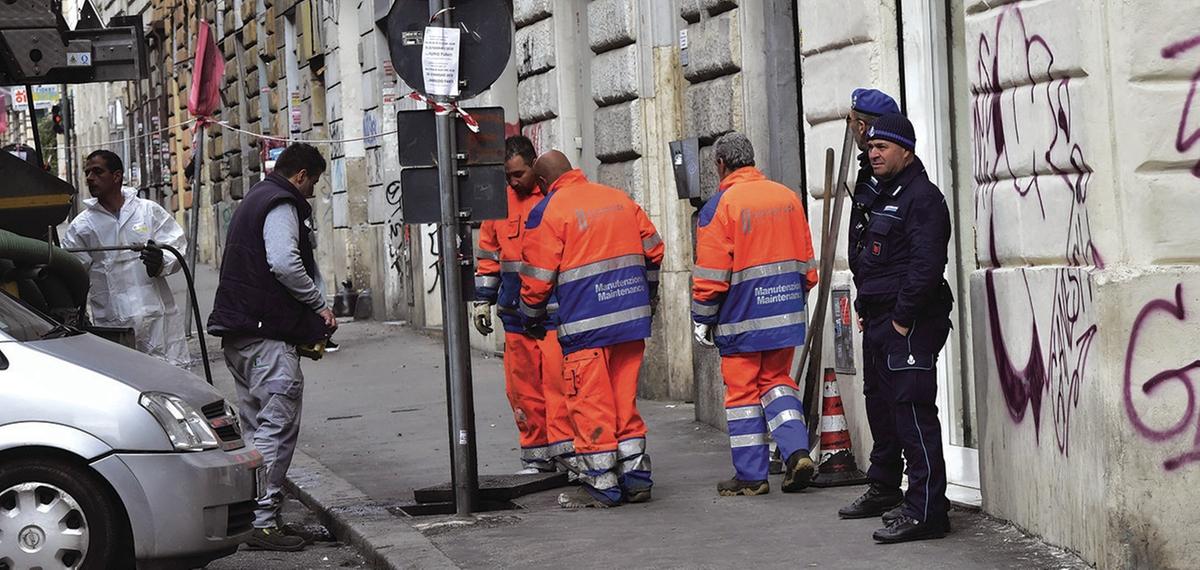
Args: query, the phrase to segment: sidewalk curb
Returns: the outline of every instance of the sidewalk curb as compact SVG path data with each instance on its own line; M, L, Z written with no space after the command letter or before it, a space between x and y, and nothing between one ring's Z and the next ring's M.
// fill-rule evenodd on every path
M335 536L357 548L373 568L390 570L405 568L436 568L456 569L460 568L421 533L399 518L387 511L386 506L372 501L367 495L300 450L296 450L285 488L318 515Z

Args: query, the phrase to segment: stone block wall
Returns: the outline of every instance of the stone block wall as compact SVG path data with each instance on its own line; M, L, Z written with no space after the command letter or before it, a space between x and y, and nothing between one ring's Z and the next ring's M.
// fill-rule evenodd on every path
M580 98L587 93L576 48L578 38L587 33L583 26L586 15L586 0L568 0L553 2L546 0L517 0L514 4L515 35L513 48L517 74L517 106L522 133L531 139L539 153L552 149L562 150L574 164L580 165L583 131L581 123L584 110Z
M1194 490L1200 482L1192 310L1197 301L1196 247L1200 233L1178 217L1194 209L1194 191L1200 181L1190 113L1200 71L1200 32L1194 26L1200 7L1154 2L1134 7L1125 3L1058 0L1047 2L964 2L971 93L978 269L971 278L984 509L1078 553L1101 568L1184 568L1200 566L1200 542L1191 530L1200 522Z

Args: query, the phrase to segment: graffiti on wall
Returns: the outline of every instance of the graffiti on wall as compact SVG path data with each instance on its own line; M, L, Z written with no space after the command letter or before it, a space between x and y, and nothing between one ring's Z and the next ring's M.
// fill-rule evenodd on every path
M1156 428L1147 421L1147 416L1135 400L1133 371L1137 355L1148 348L1137 341L1152 320L1160 321L1168 317L1180 322L1186 321L1188 317L1183 300L1183 285L1176 285L1173 299L1157 299L1149 302L1141 309L1132 327L1125 357L1124 378L1124 409L1136 432L1150 442L1161 443L1174 440L1188 433L1195 433L1190 442L1191 450L1171 457L1162 462L1166 471L1173 471L1189 463L1200 462L1200 410L1197 405L1196 382L1193 376L1200 368L1200 360L1195 360L1179 368L1165 368L1160 364L1156 366L1157 373L1139 384L1140 393L1146 398L1158 402L1153 410L1169 417L1180 405L1179 392L1181 388L1186 394L1186 404L1180 412L1178 421L1165 428ZM1168 386L1175 386L1177 390L1169 391ZM1147 407L1143 399L1142 409Z
M1200 101L1196 98L1198 87L1200 87L1200 67L1198 67L1190 79L1189 90L1182 108L1178 126L1175 145L1178 152L1183 153L1189 152L1200 143L1200 126L1193 127L1190 122L1193 105L1200 105ZM1175 43L1163 48L1161 54L1164 59L1174 59L1194 50L1194 54L1200 55L1200 35L1187 40ZM1200 178L1200 159L1192 167L1191 172L1195 177ZM1197 113L1197 122L1200 122L1200 113ZM1200 56L1196 59L1200 62Z
M1086 384L1087 360L1099 331L1092 313L1095 291L1086 266L1103 267L1103 260L1093 240L1087 202L1092 170L1076 128L1070 74L1054 69L1055 54L1048 39L1030 31L1019 6L1005 8L996 19L994 29L979 35L976 56L977 78L972 86L977 228L985 229L984 254L990 267L984 275L992 356L1010 417L1018 425L1031 415L1036 439L1039 443L1044 403L1050 403L1058 452L1069 456L1071 418ZM1043 236L1061 250L1052 288L1031 286L1026 273L1020 303L1000 305L993 269L1001 267L1000 243L1018 243L1027 235ZM1036 204L1035 219L1016 224L998 223L998 195L1003 206ZM1013 69L1024 75L1016 88L1005 82ZM1006 341L1005 328L1014 336L1029 339L1020 345ZM1014 361L1017 354L1028 354L1022 363Z

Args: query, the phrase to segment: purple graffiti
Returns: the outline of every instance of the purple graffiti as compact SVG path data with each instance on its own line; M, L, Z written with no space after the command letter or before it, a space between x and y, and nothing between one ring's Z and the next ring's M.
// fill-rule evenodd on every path
M977 226L985 225L988 268L985 279L992 353L1009 414L1015 423L1022 423L1028 412L1033 417L1035 440L1040 441L1043 399L1050 396L1058 450L1068 456L1071 414L1077 406L1091 349L1098 331L1089 312L1094 300L1093 284L1084 266L1105 266L1093 239L1087 205L1092 169L1075 133L1069 75L1054 70L1055 55L1044 36L1030 33L1020 8L1012 5L997 17L993 34L980 34L977 53L977 84L972 84ZM1056 271L1053 295L1047 304L1036 298L1025 274L1025 293L1029 306L1026 327L1030 345L1013 348L1006 343L1001 322L1021 324L1019 313L1000 307L993 271L1002 266L997 233L1003 229L1013 232L1009 239L1019 239L1019 233L1031 229L1024 224L1001 228L996 219L997 193L1011 193L1021 200L1036 199L1045 232L1061 232L1063 268ZM1015 60L1023 68L1028 90L1006 86L1000 67ZM1023 364L1014 363L1012 353L1029 354ZM1020 160L1031 162L1028 174L1015 164ZM1053 133L1048 141L1035 140L1039 132ZM1004 54L1002 47L1016 45L1022 49ZM1039 328L1039 319L1049 325Z
M1155 429L1144 421L1133 400L1133 365L1139 338L1146 320L1158 313L1165 313L1178 321L1185 321L1187 317L1182 297L1182 284L1175 287L1174 300L1156 299L1146 304L1135 319L1126 352L1124 376L1124 406L1126 414L1137 432L1143 437L1154 442L1163 442L1176 438L1192 425L1197 406L1194 381L1190 374L1200 368L1200 360L1196 360L1183 367L1163 370L1141 384L1141 393L1151 397L1159 387L1171 382L1178 383L1187 393L1187 406L1178 422L1166 429ZM1193 449L1165 460L1163 465L1166 470L1173 471L1189 463L1200 462L1200 425L1197 425L1192 444Z
M1200 127L1196 128L1192 133L1187 133L1190 112L1200 84L1200 68L1198 68L1190 79L1190 88L1182 110L1176 138L1176 150L1181 153L1189 152L1200 140ZM1195 48L1200 47L1200 36L1173 44L1163 49L1161 54L1164 59L1173 59ZM1200 160L1190 169L1193 175L1200 178Z

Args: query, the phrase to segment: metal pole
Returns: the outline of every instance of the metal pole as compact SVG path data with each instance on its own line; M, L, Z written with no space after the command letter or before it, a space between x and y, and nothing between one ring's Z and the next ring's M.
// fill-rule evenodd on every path
M450 397L450 427L453 444L452 450L453 484L455 497L456 515L467 516L475 510L478 488L477 458L472 380L469 355L468 321L465 304L462 299L462 279L459 254L459 213L453 117L439 114L436 118L441 216L439 228L443 290L444 335L449 364L447 374ZM430 13L437 15L436 24L442 27L452 27L450 4L449 0L430 0Z
M68 147L63 153L66 176L64 177L73 187L77 188L77 175L75 171L74 150L71 143L71 135L73 127L73 115L71 107L71 100L68 89L68 85L64 83L60 85L61 92L60 107L63 119L63 146ZM77 213L79 199L77 194L72 200L70 217L73 219Z
M201 124L198 129L193 147L195 166L193 172L191 196L192 197L188 228L189 238L187 246L188 268L194 270L197 260L199 217L199 210L201 202L200 193L202 182L202 163L204 154L205 134L205 126ZM189 298L189 309L186 314L185 326L186 336L191 339L192 333L192 311L190 306L193 301ZM196 326L197 330L202 326L197 316Z
M34 98L33 85L26 84L26 89L27 107L33 132L34 146L38 160L37 164L39 168L45 168L46 163L43 154L42 144L40 138L40 132L37 120Z

